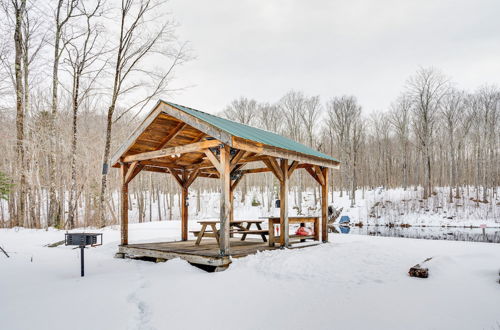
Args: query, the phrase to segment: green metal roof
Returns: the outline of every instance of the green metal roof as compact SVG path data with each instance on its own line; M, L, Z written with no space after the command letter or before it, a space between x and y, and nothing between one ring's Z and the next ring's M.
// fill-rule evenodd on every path
M163 102L184 112L208 123L234 136L262 143L271 146L293 151L326 159L338 162L338 160L330 156L315 150L302 144L277 134L268 131L243 124L216 116L211 114L187 107L170 102L164 101Z

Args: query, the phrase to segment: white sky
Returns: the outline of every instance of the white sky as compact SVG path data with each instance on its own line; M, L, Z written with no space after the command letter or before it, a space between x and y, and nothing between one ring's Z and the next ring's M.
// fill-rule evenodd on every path
M261 101L275 102L290 89L301 90L310 95L320 95L323 102L335 95L354 94L366 112L386 109L402 90L406 79L421 66L434 66L453 79L459 88L473 90L485 83L500 84L500 0L422 0L414 1L392 0L270 0L266 1L234 0L195 1L191 0L171 0L170 5L173 16L181 24L177 31L181 40L189 40L197 58L177 71L176 86L193 86L169 98L178 103L213 113L222 110L230 101L242 95Z

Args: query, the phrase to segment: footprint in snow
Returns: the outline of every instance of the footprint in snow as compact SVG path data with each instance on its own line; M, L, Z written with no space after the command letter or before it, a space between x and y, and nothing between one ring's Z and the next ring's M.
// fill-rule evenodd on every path
M136 306L137 308L137 314L134 319L134 324L129 325L129 330L155 330L155 328L149 324L151 321L151 310L149 306L145 301L140 298L140 294L141 290L147 287L149 283L145 279L141 269L138 266L138 273L139 275L137 288L128 296L128 302Z

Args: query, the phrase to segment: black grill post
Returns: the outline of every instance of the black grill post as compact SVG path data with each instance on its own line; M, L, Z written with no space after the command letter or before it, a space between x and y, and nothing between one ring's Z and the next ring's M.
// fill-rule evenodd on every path
M65 233L65 245L79 246L80 250L81 272L81 277L84 277L84 250L87 245L89 245L93 247L97 246L102 245L102 233ZM100 242L98 239L99 236Z
M85 246L80 246L81 254L81 277L84 277L84 252Z

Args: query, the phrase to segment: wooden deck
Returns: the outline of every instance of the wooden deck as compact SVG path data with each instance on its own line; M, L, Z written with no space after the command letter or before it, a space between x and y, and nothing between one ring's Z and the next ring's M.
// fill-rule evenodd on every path
M195 245L195 240L168 242L161 242L136 244L120 245L118 253L123 257L148 257L167 260L176 258L180 258L194 264L198 264L224 268L228 266L231 262L230 258L235 258L244 257L262 251L278 249L280 247L270 247L268 243L264 242L260 239L249 239L242 241L238 238L232 238L230 242L230 257L226 256L219 256L219 247L215 239L204 239L200 245ZM315 245L320 243L315 241L308 245Z

